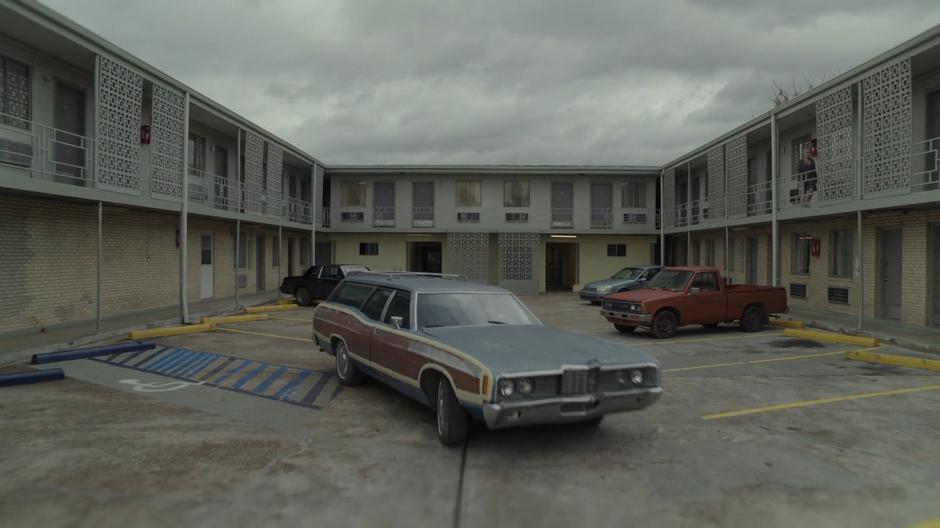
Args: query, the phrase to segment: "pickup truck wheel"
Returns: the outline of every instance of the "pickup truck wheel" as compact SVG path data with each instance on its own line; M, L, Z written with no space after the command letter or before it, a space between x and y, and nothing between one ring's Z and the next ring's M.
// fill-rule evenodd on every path
M469 416L467 412L460 404L447 378L442 376L439 380L437 394L436 417L438 437L442 444L449 446L461 445L466 441L469 429Z
M762 307L757 306L750 306L745 310L740 319L740 326L743 331L748 332L755 332L761 330L765 318Z
M308 289L304 287L300 287L295 290L295 294L294 294L298 304L304 306L309 306L312 301L312 297Z
M341 341L336 345L335 356L335 363L337 376L341 384L348 386L353 386L361 384L365 376L357 367L354 360L350 356L346 344Z
M617 330L622 333L633 333L636 328L635 326L625 325L616 324L614 325Z
M654 336L659 339L666 339L672 337L675 333L678 325L678 321L676 316L673 312L664 310L656 314L651 327L651 331Z

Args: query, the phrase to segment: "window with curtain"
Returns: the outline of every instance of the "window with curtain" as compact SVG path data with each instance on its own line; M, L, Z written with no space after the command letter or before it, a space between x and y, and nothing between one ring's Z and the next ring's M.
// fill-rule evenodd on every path
M811 248L812 235L807 233L793 233L791 243L791 274L804 275L809 275L810 268Z
M852 233L848 230L833 230L830 235L830 275L834 277L842 277L846 278L851 277L852 269L853 250L852 243Z
M341 186L340 206L345 207L365 207L366 203L366 182L360 181L342 181Z
M481 181L456 181L456 207L477 207L481 206Z
M627 208L646 208L646 182L629 182L622 185L622 207Z
M504 181L504 207L530 207L530 202L529 181L514 180L516 181Z

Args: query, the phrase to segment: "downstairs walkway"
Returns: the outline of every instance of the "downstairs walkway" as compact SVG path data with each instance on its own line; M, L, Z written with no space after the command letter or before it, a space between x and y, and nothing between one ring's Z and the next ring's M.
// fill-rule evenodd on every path
M847 315L816 309L791 306L791 311L780 318L784 320L795 320L802 321L808 326L831 331L854 335L862 335L874 337L885 343L892 343L907 348L940 355L940 327L910 325L894 321L869 318L864 319L862 331L857 330L857 316Z
M134 329L179 324L179 305L173 305L102 318L101 334L95 336L95 321L85 321L78 323L59 326L39 332L0 335L0 364L21 360L33 354L66 349L116 337ZM237 311L234 297L227 297L189 303L189 313L191 321L207 316L220 315ZM241 306L251 306L269 303L278 298L280 294L276 289L238 296Z

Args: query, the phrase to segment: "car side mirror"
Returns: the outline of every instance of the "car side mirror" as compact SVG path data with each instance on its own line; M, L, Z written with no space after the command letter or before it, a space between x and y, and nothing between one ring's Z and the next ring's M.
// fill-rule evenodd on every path
M403 324L404 320L402 316L391 316L390 319L392 323L397 329L401 329Z
M648 279L646 277L642 277L638 279L637 278L637 282L646 282Z
M700 293L701 289L697 287L693 287L689 289L689 294L695 294Z

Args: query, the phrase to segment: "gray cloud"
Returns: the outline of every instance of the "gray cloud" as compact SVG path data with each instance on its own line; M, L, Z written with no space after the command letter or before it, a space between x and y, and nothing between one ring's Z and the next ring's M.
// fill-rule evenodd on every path
M891 4L878 0L759 2L748 0L664 0L656 2L533 0L464 2L455 0L385 2L381 1L221 0L196 2L180 0L47 0L48 5L329 163L662 163L769 109L773 82L825 77L846 70L929 27L931 21L940 20L940 3L920 0Z

